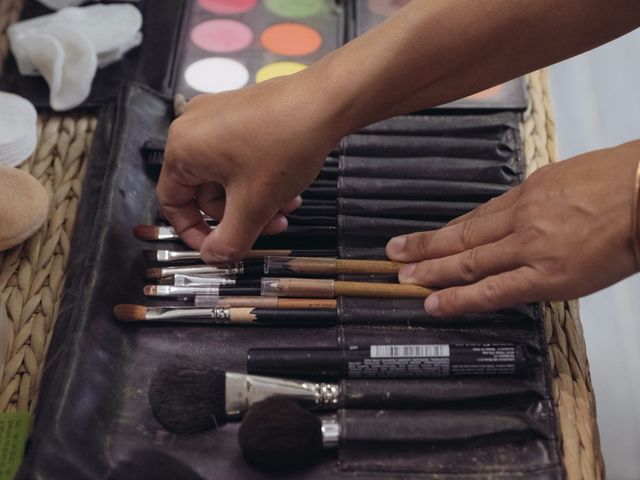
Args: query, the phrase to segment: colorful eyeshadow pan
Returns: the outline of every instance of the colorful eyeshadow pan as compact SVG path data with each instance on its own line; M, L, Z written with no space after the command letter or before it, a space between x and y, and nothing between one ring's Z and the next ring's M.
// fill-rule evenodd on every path
M320 14L325 10L326 6L325 0L265 0L265 7L277 15L288 18L305 18L314 16Z
M307 65L298 62L284 61L282 62L275 62L261 67L256 74L256 84L270 79L295 73L305 69Z
M268 50L274 53L285 56L302 56L310 54L320 49L322 42L322 37L318 31L306 25L298 23L280 23L267 28L262 34L260 38L262 45Z
M249 73L246 67L237 61L228 58L218 57L210 57L195 62L187 67L184 74L186 83L193 89L199 92L206 93L216 93L240 88L246 85L249 80Z
M218 14L234 14L246 12L254 8L257 0L198 0L199 5L204 9L210 12Z
M225 53L239 51L249 46L253 39L253 34L251 29L243 23L235 20L223 19L215 19L200 23L191 32L191 39L194 44L206 51L220 53Z

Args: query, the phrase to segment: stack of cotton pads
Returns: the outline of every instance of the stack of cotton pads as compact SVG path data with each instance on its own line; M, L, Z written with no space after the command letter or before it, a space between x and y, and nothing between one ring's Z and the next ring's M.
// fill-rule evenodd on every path
M28 101L20 96L0 91L0 166L15 166L23 162L34 152L37 142L37 114L33 105Z
M55 110L61 111L70 109L81 104L90 94L92 82L98 68L120 60L126 52L140 44L142 40L142 14L137 8L129 4L98 4L85 7L72 7L64 8L54 13L16 23L9 27L8 32L11 48L21 75L42 75L50 87L50 105Z

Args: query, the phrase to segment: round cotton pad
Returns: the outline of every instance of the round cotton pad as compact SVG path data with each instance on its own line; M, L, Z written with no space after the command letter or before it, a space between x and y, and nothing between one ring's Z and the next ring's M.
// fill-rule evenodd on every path
M21 170L9 167L0 167L0 251L8 249L24 241L36 232L42 225L48 216L49 206L49 198L45 189L35 178Z
M37 114L33 105L28 101L20 96L4 92L0 92L0 165L14 166L26 159L32 154L35 147L34 140L37 129Z

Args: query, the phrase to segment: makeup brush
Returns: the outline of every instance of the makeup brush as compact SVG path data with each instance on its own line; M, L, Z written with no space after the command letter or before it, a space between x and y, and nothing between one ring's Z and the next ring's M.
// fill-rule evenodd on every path
M321 275L353 274L374 275L392 275L397 274L403 263L380 260L362 260L331 258L306 257L266 256L264 263L264 273L270 275L304 274Z
M422 286L407 284L398 284L342 281L326 279L292 278L280 278L264 277L261 284L261 294L266 296L334 298L339 296L354 297L397 298L427 298L434 290Z
M234 277L226 277L215 275L198 275L176 274L173 277L173 286L236 286L240 287L255 286L259 286L260 282L260 278Z
M203 295L196 295L193 300L194 307L216 307L220 306L239 307L273 308L288 309L313 308L322 308L335 309L337 305L336 299L324 299L286 298L258 296L233 296L223 297Z
M170 226L144 225L136 225L133 230L134 236L140 240L147 241L176 241L180 240L180 236L176 232L174 228ZM294 225L288 227L285 231L267 237L286 238L299 236L328 237L334 237L337 233L337 228L335 225L323 226L314 226ZM212 230L217 227L211 226Z
M236 295L251 296L260 294L260 286L242 286L238 287L234 286L208 285L209 286L184 286L162 285L146 285L143 290L144 296L157 297L192 297L196 295L229 296Z
M146 307L141 305L127 304L121 304L114 307L113 311L116 318L124 322L161 322L233 325L298 326L326 326L335 325L337 321L337 313L335 309L271 309L247 307L182 308L168 307Z
M261 275L264 269L263 262L255 263L237 262L235 263L219 265L203 264L152 268L145 270L145 277L148 279L158 279L172 277L178 274L191 275L214 275L225 276L248 275L254 274Z
M252 404L273 396L291 398L307 409L331 411L341 408L376 409L382 408L423 409L483 402L503 402L512 405L519 398L542 398L542 393L537 394L526 380L512 378L454 379L441 378L429 380L414 380L410 382L399 380L344 380L332 383L254 375L216 370L209 362L198 362L190 359L175 365L163 367L154 375L149 393L149 399L154 415L168 430L178 433L203 431L219 427L221 421L232 420L242 418ZM217 412L215 423L211 416L210 411Z
M189 361L161 368L153 377L149 391L149 401L153 414L164 427L175 433L193 433L218 428L229 420L242 417L251 404L275 395L284 395L310 407L335 409L337 402L337 384L329 384L264 377L222 371L211 367L210 363Z
M337 253L335 249L319 250L309 250L299 249L295 250L289 249L266 249L262 250L250 250L245 257L245 259L262 259L268 256L280 256L287 257L291 256L300 257L335 257ZM191 250L185 251L166 250L144 250L145 256L151 261L155 263L192 262L202 262L200 252Z
M291 399L282 397L271 397L251 405L244 418L238 432L239 444L246 459L255 466L275 470L308 467L321 460L325 449L335 449L342 444L374 445L379 443L405 445L431 445L455 441L460 442L470 442L491 436L504 435L525 435L536 434L544 439L548 436L543 425L521 413L506 411L431 410L416 412L404 410L339 410L333 415L316 416Z

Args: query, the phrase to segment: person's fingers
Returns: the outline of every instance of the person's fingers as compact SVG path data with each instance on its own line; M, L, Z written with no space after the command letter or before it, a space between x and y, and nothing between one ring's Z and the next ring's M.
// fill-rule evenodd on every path
M197 188L195 180L193 185L185 181L170 165L163 166L156 190L156 194L162 211L167 220L171 223L184 242L193 249L199 249L210 230L204 221L194 198Z
M449 317L473 313L493 311L511 307L517 304L526 303L538 300L541 295L535 288L535 270L528 265L505 273L488 277L476 283L467 286L453 287L437 291L429 296L425 301L425 308L429 314L436 316Z
M196 195L196 201L198 206L201 211L213 219L218 220L222 217L225 208L226 198L224 189L220 184L210 183L199 185Z
M262 231L276 217L276 213L267 202L255 200L264 198L264 196L251 191L247 188L228 188L224 213L219 223L204 241L200 249L202 257L205 262L224 262L238 260L244 257ZM281 222L278 217L275 222Z
M496 242L475 247L458 254L407 265L401 268L398 276L401 283L419 284L431 287L440 287L469 284L480 280L488 276L512 270L522 266L521 257L522 248L515 239L515 235L510 235Z
M518 198L521 192L521 188L519 186L513 188L507 192L497 197L495 197L471 211L456 218L447 223L448 226L455 225L476 217L498 212L506 209L514 205L515 202Z
M497 241L512 233L512 211L508 209L476 218L472 218L462 223L444 227L436 231L414 233L393 238L388 242L386 249L387 256L392 260L402 262L415 262L433 258L442 257L456 254L477 246Z
M281 214L277 214L267 223L261 233L261 235L272 235L280 233L285 230L288 226L288 221L286 217Z
M279 213L286 215L292 212L302 205L302 197L299 195L294 198L288 202L280 209Z

